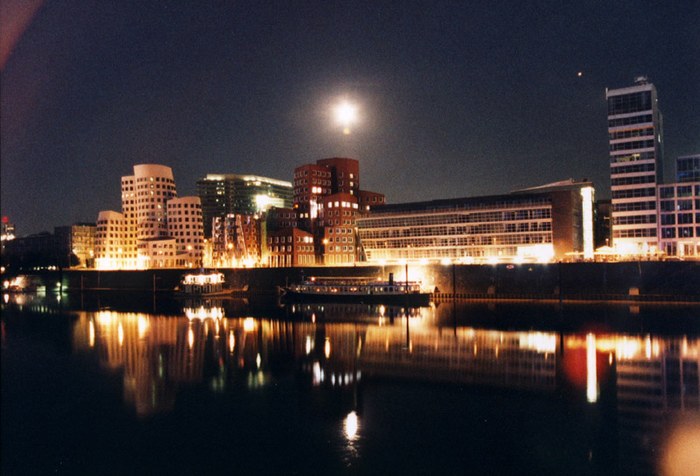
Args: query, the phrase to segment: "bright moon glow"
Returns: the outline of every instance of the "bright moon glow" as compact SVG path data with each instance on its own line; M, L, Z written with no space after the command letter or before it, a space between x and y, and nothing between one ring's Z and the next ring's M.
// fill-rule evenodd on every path
M357 121L357 107L354 105L346 101L344 101L336 107L334 111L335 117L338 122L343 128L343 133L346 135L350 134L350 126Z

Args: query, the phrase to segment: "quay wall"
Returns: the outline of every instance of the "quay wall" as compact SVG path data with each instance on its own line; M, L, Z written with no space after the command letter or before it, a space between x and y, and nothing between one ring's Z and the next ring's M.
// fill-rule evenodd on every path
M700 302L700 262L681 261L663 262L642 261L611 263L562 263L506 265L408 265L409 280L420 279L439 300L468 299L594 300L667 301ZM134 271L73 270L48 272L42 276L46 282L60 283L64 291L143 291L166 292L174 289L182 275L192 270L178 269ZM275 293L278 288L310 276L347 277L373 276L386 279L392 272L397 279L404 279L406 268L402 266L354 266L345 267L254 268L248 269L221 269L230 285L238 289L248 286L248 292L255 294Z

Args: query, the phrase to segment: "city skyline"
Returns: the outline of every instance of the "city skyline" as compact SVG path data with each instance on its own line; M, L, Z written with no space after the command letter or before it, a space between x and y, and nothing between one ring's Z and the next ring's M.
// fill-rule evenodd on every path
M353 157L363 164L363 186L386 194L388 203L495 194L569 178L587 178L594 183L599 199L610 196L605 89L631 86L635 76L645 75L658 87L665 132L665 171L668 183L676 157L700 152L700 67L694 59L700 54L700 37L694 25L700 11L692 1L660 5L637 2L549 8L512 5L498 9L485 2L460 8L441 3L424 10L414 3L399 10L388 6L313 4L294 10L279 4L231 6L182 6L167 2L129 7L118 4L44 3L2 67L2 215L8 215L22 236L60 225L95 220L98 210L118 209L119 189L113 180L136 163L159 163L172 167L184 195L194 195L196 181L210 173L246 173L290 180L295 166L327 157ZM331 111L345 99L356 106L356 120L351 129L334 122Z

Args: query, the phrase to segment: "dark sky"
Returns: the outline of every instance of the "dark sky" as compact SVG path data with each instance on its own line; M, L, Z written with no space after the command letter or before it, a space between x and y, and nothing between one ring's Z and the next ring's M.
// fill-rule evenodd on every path
M94 221L100 209L120 209L120 176L130 174L135 163L160 163L173 167L179 195L195 194L195 181L208 173L249 173L292 181L293 167L330 156L350 156L360 160L362 188L386 193L389 203L500 193L572 177L593 179L599 197L609 197L605 89L631 85L636 75L647 75L657 87L664 116L667 180L672 179L675 157L700 152L700 5L696 0L652 1L464 1L458 2L292 1L48 1L41 6L18 40L1 73L1 207L21 236L80 221ZM344 97L358 103L360 120L347 137L329 115L333 104Z

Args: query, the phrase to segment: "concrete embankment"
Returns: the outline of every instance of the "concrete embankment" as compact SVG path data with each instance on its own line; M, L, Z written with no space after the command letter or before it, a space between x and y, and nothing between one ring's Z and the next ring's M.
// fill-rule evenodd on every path
M564 263L505 265L408 265L409 280L419 280L432 291L437 300L450 300L455 296L460 299L515 300L615 301L700 302L700 262L624 262L620 263ZM164 292L173 290L183 274L192 270L169 269L163 270L129 271L65 270L43 275L44 281L62 284L63 290L70 292L106 290L117 291L145 291ZM385 279L393 272L395 279L405 279L406 266L356 266L348 267L222 269L229 284L236 289L247 286L250 293L275 293L277 288L310 276L372 276Z

